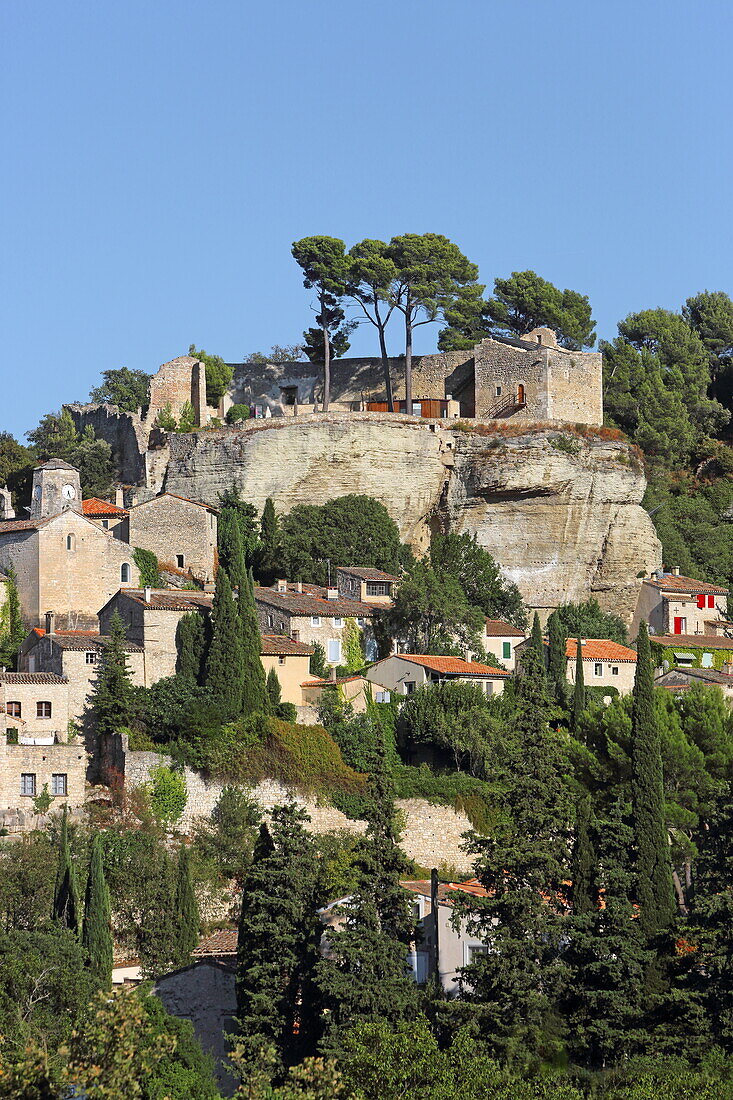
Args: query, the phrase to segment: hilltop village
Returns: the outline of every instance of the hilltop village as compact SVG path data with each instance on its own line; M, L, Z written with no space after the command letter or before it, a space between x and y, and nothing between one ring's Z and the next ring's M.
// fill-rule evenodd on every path
M520 338L485 338L469 350L415 357L411 408L407 408L398 360L390 361L392 398L385 389L381 360L335 360L329 409L323 410L320 378L309 362L237 364L217 408L207 404L206 362L191 355L174 358L151 377L146 404L131 413L108 403L66 406L75 430L110 445L117 482L105 499L84 493L79 468L53 456L35 467L25 501L0 488L0 605L18 643L0 677L0 826L18 844L63 813L63 826L90 819L113 831L157 821L165 861L177 844L204 874L188 889L195 916L183 948L151 946L138 903L113 917L112 987L120 990L152 976L156 994L172 1015L191 1020L226 1095L235 1087L227 1021L242 1010L242 954L247 937L247 877L257 823L295 858L310 844L330 877L317 902L319 935L338 937L355 884L354 847L377 828L365 784L382 752L391 770L405 858L399 883L413 918L407 953L410 982L450 1002L466 995L469 970L487 956L479 909L498 891L476 872L477 835L497 829L492 765L524 722L579 739L590 770L620 767L632 702L641 674L678 722L692 722L685 700L727 713L733 699L733 628L724 586L684 575L667 561L641 500L645 482L633 447L603 426L602 355L561 347L553 330L540 326ZM674 858L680 906L685 906L684 845ZM229 870L210 870L212 845L228 852ZM147 918L156 927L166 903L161 894ZM330 460L328 479L309 474Z

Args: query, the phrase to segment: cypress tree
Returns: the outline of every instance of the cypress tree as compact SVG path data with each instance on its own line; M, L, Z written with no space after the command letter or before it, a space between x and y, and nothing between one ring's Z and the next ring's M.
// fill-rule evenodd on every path
M195 611L182 616L177 625L176 634L176 647L177 651L176 666L176 674L199 684L201 679L204 661L205 641L205 627L203 617Z
M255 1065L266 1048L275 1048L278 1068L294 1064L314 1049L320 1017L314 1002L312 976L317 956L320 925L317 915L317 864L313 840L303 827L308 815L293 803L272 809L270 826L263 824L254 848L252 862L244 878L238 938L236 988L239 1027L245 1058L250 1065Z
M697 876L693 916L699 930L699 951L703 962L697 971L708 1019L712 1025L714 1039L729 1054L733 1053L733 842L733 782L728 781L719 793L711 818L699 832L698 842L699 854L696 866Z
M217 532L219 567L224 569L229 579L232 590L235 591L244 585L246 578L246 568L240 526L235 515L231 509L225 508L221 512Z
M270 712L274 713L281 700L281 685L275 669L271 668L267 675L266 686L267 696Z
M586 706L586 695L584 681L584 672L582 654L582 642L579 636L576 642L575 677L573 700L572 725L573 731L579 730L581 718Z
M120 729L129 725L132 714L133 685L124 645L126 631L119 614L115 610L110 623L109 643L104 647L98 664L95 681L89 696L89 705L93 713L97 731L101 735L114 734Z
M80 900L75 870L71 855L68 834L67 810L64 806L59 841L58 858L51 918L78 934L80 915Z
M631 729L632 743L632 818L636 851L636 886L640 926L650 939L670 929L675 919L675 907L670 854L664 808L663 776L660 743L654 703L653 670L646 622L641 622L637 639L637 664L632 703Z
M244 665L241 624L228 576L225 569L219 567L216 577L216 583L211 615L211 639L205 665L204 685L225 717L234 718L242 713Z
M103 854L102 835L96 832L92 841L90 862L85 894L84 917L82 927L82 944L87 953L89 968L101 989L110 989L113 961L113 943L111 931L111 919L110 898L103 867Z
M254 581L250 569L245 576L245 581L239 593L238 608L242 646L242 710L247 714L266 711L268 707L268 698L265 675L261 660L261 637L254 596Z
M17 585L17 579L15 570L11 567L7 569L6 596L5 604L0 613L0 661L4 666L15 665L18 650L26 635L26 630L23 623L20 601Z
M260 548L258 556L258 572L261 583L267 585L273 582L277 568L277 559L279 548L279 534L278 523L273 500L268 497L263 508L260 527Z
M548 679L558 704L564 708L567 703L567 662L566 653L567 633L561 618L557 610L550 615L548 622Z
M590 795L584 795L578 800L576 812L575 840L573 848L572 873L572 905L573 913L579 916L589 913L594 913L598 906L599 897L596 876L596 855L591 834L593 819Z
M190 960L191 953L198 943L200 925L198 908L191 880L188 851L184 843L182 844L178 856L175 891L173 901L175 932L174 961L180 966L186 966Z

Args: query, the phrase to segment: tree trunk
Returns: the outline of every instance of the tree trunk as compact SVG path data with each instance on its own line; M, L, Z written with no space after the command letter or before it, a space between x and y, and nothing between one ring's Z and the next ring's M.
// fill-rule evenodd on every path
M325 296L321 297L321 315L323 319L322 328L324 343L324 363L322 411L327 412L329 408L330 400L330 345L327 321L326 320L326 309Z
M412 325L410 293L408 289L405 307L405 332L406 336L405 349L405 411L407 415L411 415L412 409Z
M377 310L376 315L378 322L378 330L381 356L383 368L387 403L390 412L394 412L394 403L389 361L387 352L384 325L382 324Z

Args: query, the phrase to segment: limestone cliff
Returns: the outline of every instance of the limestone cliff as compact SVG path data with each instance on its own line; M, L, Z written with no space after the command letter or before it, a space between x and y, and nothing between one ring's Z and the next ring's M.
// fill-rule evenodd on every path
M370 494L384 503L406 539L417 551L426 549L431 531L439 528L473 532L518 586L530 607L545 608L595 595L603 606L632 619L639 586L637 575L660 566L660 546L650 519L640 505L645 486L644 474L628 444L604 438L604 432L581 437L546 428L506 429L482 422L439 423L410 418L355 413L274 419L231 429L171 436L166 490L215 504L218 493L235 483L260 510L269 495L282 513L299 503L319 503L347 493Z

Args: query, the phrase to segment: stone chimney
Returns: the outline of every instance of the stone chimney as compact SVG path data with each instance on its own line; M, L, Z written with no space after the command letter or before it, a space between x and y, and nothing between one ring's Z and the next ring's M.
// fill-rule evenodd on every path
M145 604L149 604L151 601L152 591L152 587L146 585L143 590Z
M672 570L673 575L678 576L680 576L680 567L676 566L678 567L673 567Z
M12 505L11 495L7 487L0 488L0 520L7 520L15 518L15 512Z
M120 508L124 508L124 490L120 487L115 490L115 498L114 502L116 506Z
M332 588L327 588L327 594L326 598L329 600L334 600L338 599L339 594L338 589Z
M276 589L278 593L287 593L287 581L283 579L278 579L276 582Z
M297 583L296 581L295 588L297 593L302 593L303 591L303 586L302 582L298 581Z
M47 611L45 614L45 630L46 634L55 634L56 616L54 611Z

